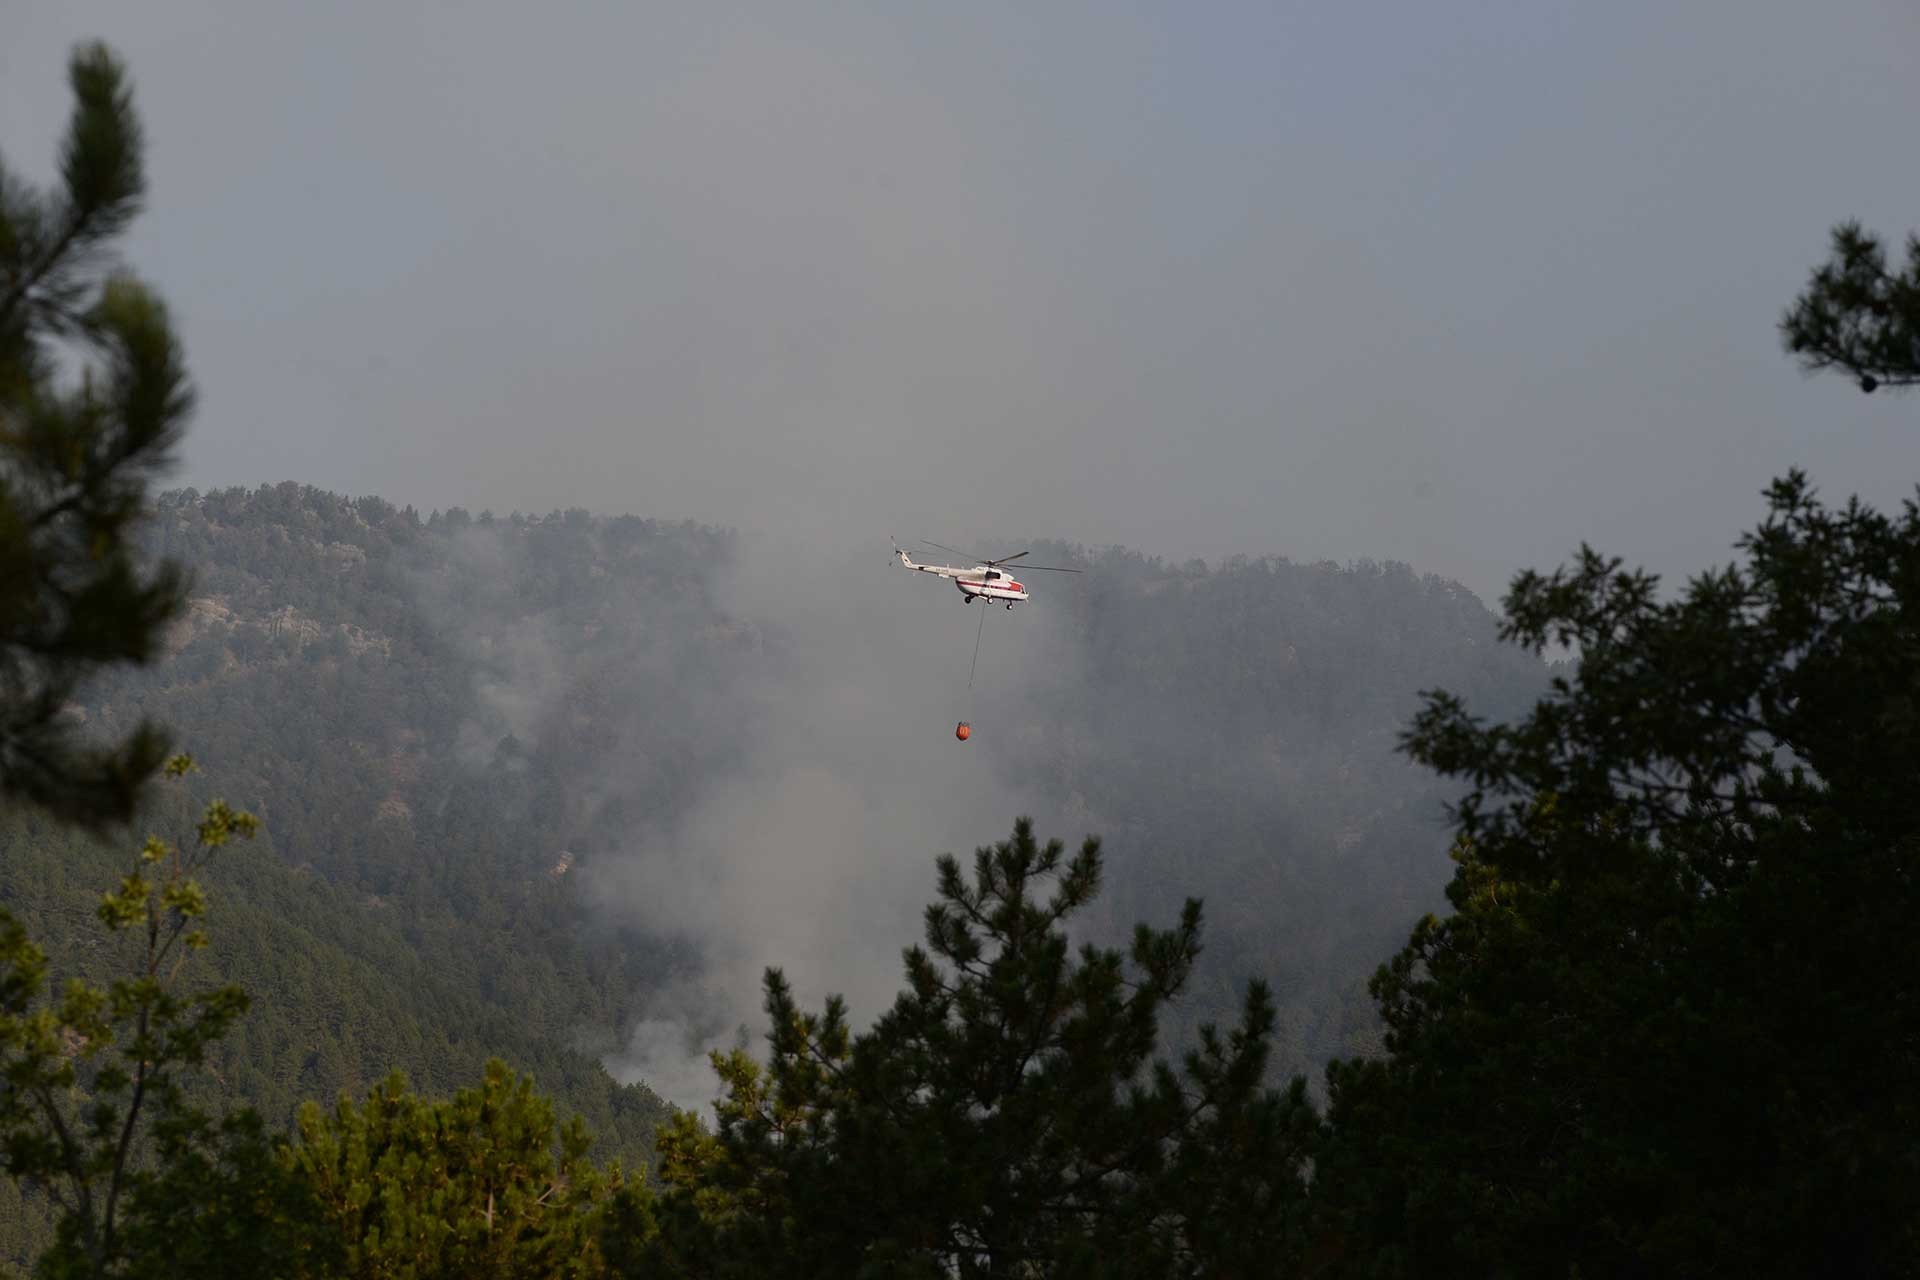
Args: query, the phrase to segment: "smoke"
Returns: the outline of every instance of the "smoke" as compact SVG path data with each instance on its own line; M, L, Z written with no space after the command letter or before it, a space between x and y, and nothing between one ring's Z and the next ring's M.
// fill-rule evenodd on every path
M1037 672L1063 655L1050 650L1046 595L1013 612L980 603L966 605L951 584L889 566L883 541L822 552L765 536L745 539L718 584L727 613L766 630L769 655L722 704L744 719L749 748L737 766L709 780L684 818L587 869L586 889L599 907L623 922L681 943L698 960L648 994L645 1011L609 1068L621 1081L642 1081L680 1107L699 1108L717 1092L707 1053L759 1028L761 975L769 965L782 968L805 1006L842 993L857 1027L883 1012L902 983L901 952L920 937L921 909L934 895L934 857L1003 839L1018 813L1049 817L1043 798L998 776L996 748ZM953 734L960 718L972 719L976 735L964 745ZM966 681L977 636L981 658L972 691Z
M631 941L634 979L607 1069L693 1111L716 1095L709 1052L758 1040L764 971L781 968L805 1008L842 994L857 1029L884 1012L902 985L901 951L919 940L938 853L961 856L1005 837L1017 815L1032 815L1043 837L1107 837L1109 889L1076 923L1087 941L1122 942L1134 920L1165 922L1189 893L1207 898L1209 953L1173 1037L1197 1020L1231 1018L1245 977L1270 976L1291 992L1287 1069L1303 1069L1344 1047L1367 972L1434 898L1445 870L1434 788L1392 749L1416 686L1481 687L1497 669L1532 689L1522 659L1482 671L1492 620L1402 573L1251 567L1244 582L1193 565L1164 571L1123 552L1096 557L1085 577L1032 574L1034 601L1012 612L963 599L948 583L898 567L871 512L821 512L778 536L626 535L619 526L567 519L460 536L461 562L433 602L473 659L465 743L483 770L528 757L495 749L505 732L531 745L537 765L523 784L496 787L493 803L540 805L538 825L563 845L592 930Z
M534 742L564 702L570 679L552 632L553 620L541 614L521 615L515 597L520 560L504 522L458 528L447 541L448 573L414 572L409 576L414 598L439 633L453 638L474 671L471 703L454 745L458 760L470 769L484 767L501 737L509 735L523 742Z

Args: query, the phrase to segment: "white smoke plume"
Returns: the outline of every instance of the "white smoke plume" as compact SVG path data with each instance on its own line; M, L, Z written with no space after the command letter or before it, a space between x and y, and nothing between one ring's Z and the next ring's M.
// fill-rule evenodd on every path
M1005 781L996 772L996 736L1009 731L1037 665L1065 660L1059 645L1049 646L1046 594L1012 612L982 603L966 605L951 584L888 566L884 541L812 555L780 540L748 538L725 573L722 601L731 614L767 625L780 652L742 693L752 745L740 768L711 780L686 819L591 867L585 881L595 902L618 918L687 944L701 958L697 968L648 994L647 1011L609 1067L623 1080L640 1080L682 1107L701 1108L718 1089L706 1053L761 1029L760 981L766 966L781 966L808 1007L834 992L846 995L857 1027L883 1012L902 983L901 951L921 937L921 907L934 896L934 856L951 851L968 863L972 849L1005 837L1016 815L1032 813L1045 833L1080 838L1051 824L1044 799ZM974 721L974 738L962 744L953 732L962 717ZM981 653L972 691L966 681L977 637ZM1077 581L1063 577L1046 585L1069 592Z

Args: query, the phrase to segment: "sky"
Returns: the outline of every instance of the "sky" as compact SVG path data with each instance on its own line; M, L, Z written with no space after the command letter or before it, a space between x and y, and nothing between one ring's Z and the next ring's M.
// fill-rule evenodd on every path
M290 480L432 508L589 509L724 523L818 552L924 537L959 545L1043 536L1163 555L1402 560L1496 598L1516 570L1563 561L1583 540L1674 577L1726 559L1769 477L1798 464L1829 494L1896 504L1920 478L1920 403L1803 376L1780 350L1774 325L1843 217L1896 236L1920 226L1911 123L1920 116L1920 11L1909 0L1260 4L341 3L0 3L0 152L15 171L46 180L68 106L62 66L73 41L98 35L127 58L149 137L150 202L126 252L175 309L202 398L176 480L202 488Z

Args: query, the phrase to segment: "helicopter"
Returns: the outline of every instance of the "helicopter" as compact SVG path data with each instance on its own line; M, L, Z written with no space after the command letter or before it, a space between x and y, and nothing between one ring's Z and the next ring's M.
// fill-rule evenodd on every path
M1025 551L996 559L989 559L922 539L928 546L977 561L972 568L917 563L895 543L894 552L901 564L915 571L934 574L953 581L967 604L976 599L1003 602L1008 610L1012 610L1016 603L1027 602L1031 598L1024 586L1002 567L1031 553ZM1053 572L1080 573L1078 569L1025 565L1020 569Z

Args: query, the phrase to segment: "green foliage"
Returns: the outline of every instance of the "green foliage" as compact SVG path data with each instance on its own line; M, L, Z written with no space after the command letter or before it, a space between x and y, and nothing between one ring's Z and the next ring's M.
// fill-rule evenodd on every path
M247 1107L231 1111L216 1121L197 1108L180 1107L154 1127L155 1148L150 1166L132 1188L124 1236L124 1276L131 1280L158 1280L187 1275L207 1280L251 1280L258 1277L311 1280L339 1273L346 1244L325 1219L309 1184L295 1174L287 1138L270 1132L257 1113Z
M380 1277L540 1280L603 1275L597 1212L623 1184L617 1167L605 1175L585 1160L590 1141L577 1118L557 1129L551 1101L534 1092L531 1077L517 1076L498 1060L488 1062L482 1083L437 1103L416 1097L396 1073L357 1106L344 1097L330 1114L311 1104L300 1113L299 1142L290 1155L294 1176L317 1204L317 1237L340 1244L344 1256L317 1274L369 1280ZM644 1231L644 1203L629 1196L621 1201L627 1229Z
M169 461L193 402L179 347L162 303L131 275L106 265L109 243L135 216L144 190L140 132L123 68L103 45L77 49L68 68L75 106L61 154L59 195L37 193L0 164L0 795L33 801L72 821L94 826L130 819L142 784L160 768L167 746L159 730L144 720L105 746L85 738L70 710L84 681L112 663L147 663L159 654L164 630L184 602L185 579L174 565L142 569L134 539L153 478ZM61 387L57 375L63 359L88 357L77 385Z
M713 1135L685 1119L663 1136L658 1257L668 1268L713 1275L1255 1275L1279 1263L1305 1203L1302 1173L1314 1124L1300 1083L1278 1094L1263 1086L1273 1017L1264 987L1249 985L1241 1027L1225 1038L1209 1031L1181 1074L1153 1059L1161 1013L1186 982L1199 949L1199 904L1189 901L1174 929L1138 928L1127 952L1084 946L1075 957L1063 924L1098 892L1099 844L1090 838L1070 861L1058 840L1041 847L1023 818L1008 841L977 853L971 882L951 857L940 859L940 898L926 913L927 948L907 952L907 989L869 1033L853 1034L837 997L818 1014L801 1013L779 971L766 975L771 1054L764 1068L742 1052L714 1057L726 1089Z
M11 1184L43 1190L59 1213L57 1232L33 1268L41 1276L363 1277L493 1276L532 1279L606 1274L599 1239L617 1231L615 1258L648 1240L651 1208L644 1186L585 1161L590 1141L579 1118L556 1127L552 1103L496 1059L486 1064L481 1085L438 1103L410 1093L396 1072L358 1108L344 1096L330 1115L309 1103L299 1115L297 1141L272 1132L253 1108L231 1108L232 1093L215 1068L217 1045L249 1003L235 985L186 991L180 970L191 952L204 949L208 897L198 878L215 850L258 829L254 817L214 800L203 809L191 853L149 837L133 870L101 898L95 914L111 935L131 934L139 942L132 975L101 984L73 976L57 998L47 994L48 958L11 914L0 913L0 1150ZM189 763L178 757L168 771L183 776Z
M1318 1168L1330 1235L1349 1260L1388 1274L1698 1274L1717 1269L1780 1274L1910 1274L1920 1251L1919 1025L1910 991L1920 964L1913 869L1920 833L1920 506L1891 518L1859 506L1825 509L1797 472L1772 486L1768 521L1741 542L1745 564L1702 575L1665 601L1651 578L1587 551L1571 570L1521 576L1508 600L1507 636L1528 646L1573 645L1578 668L1520 722L1486 725L1448 695L1433 695L1407 738L1412 755L1472 787L1459 806L1452 916L1427 920L1372 984L1388 1027L1388 1059L1336 1064L1329 1073L1334 1140Z
M195 956L203 981L245 985L252 1007L207 1053L205 1069L184 1083L191 1103L217 1116L239 1105L256 1108L273 1134L288 1131L302 1101L369 1089L391 1068L405 1068L418 1089L441 1097L478 1078L489 1055L507 1055L520 1068L532 1071L565 1111L582 1114L607 1155L643 1165L665 1106L641 1089L615 1084L590 1055L563 1041L555 1043L527 1024L539 1010L486 999L459 951L463 934L440 922L415 945L394 908L367 906L357 895L286 867L273 854L270 828L251 857L218 861L198 878L212 897L205 921L216 942ZM0 900L46 952L55 987L69 974L104 984L114 973L93 921L101 884L117 884L127 859L42 819L0 823ZM46 1246L38 1200L0 1205L0 1257L28 1262ZM178 823L190 831L194 815L186 811Z
M57 995L48 990L48 958L13 916L0 911L0 1136L0 1167L17 1180L44 1189L58 1212L58 1240L41 1267L49 1275L105 1275L118 1264L125 1244L119 1235L124 1197L137 1181L142 1147L152 1127L179 1121L186 1107L181 1075L204 1064L208 1049L246 1008L245 995L234 985L194 990L184 983L183 970L191 952L203 946L206 897L197 878L214 853L234 837L251 838L257 825L253 817L217 801L207 807L192 849L182 850L149 836L132 871L100 900L96 916L111 934L130 936L135 945L130 969L104 984L71 977ZM167 771L178 777L192 766L177 756Z
M1906 270L1890 270L1880 238L1863 230L1858 222L1847 222L1833 229L1831 259L1813 272L1807 289L1784 314L1780 327L1784 343L1809 372L1835 368L1848 372L1868 394L1881 385L1899 388L1920 384L1920 236L1908 236Z

